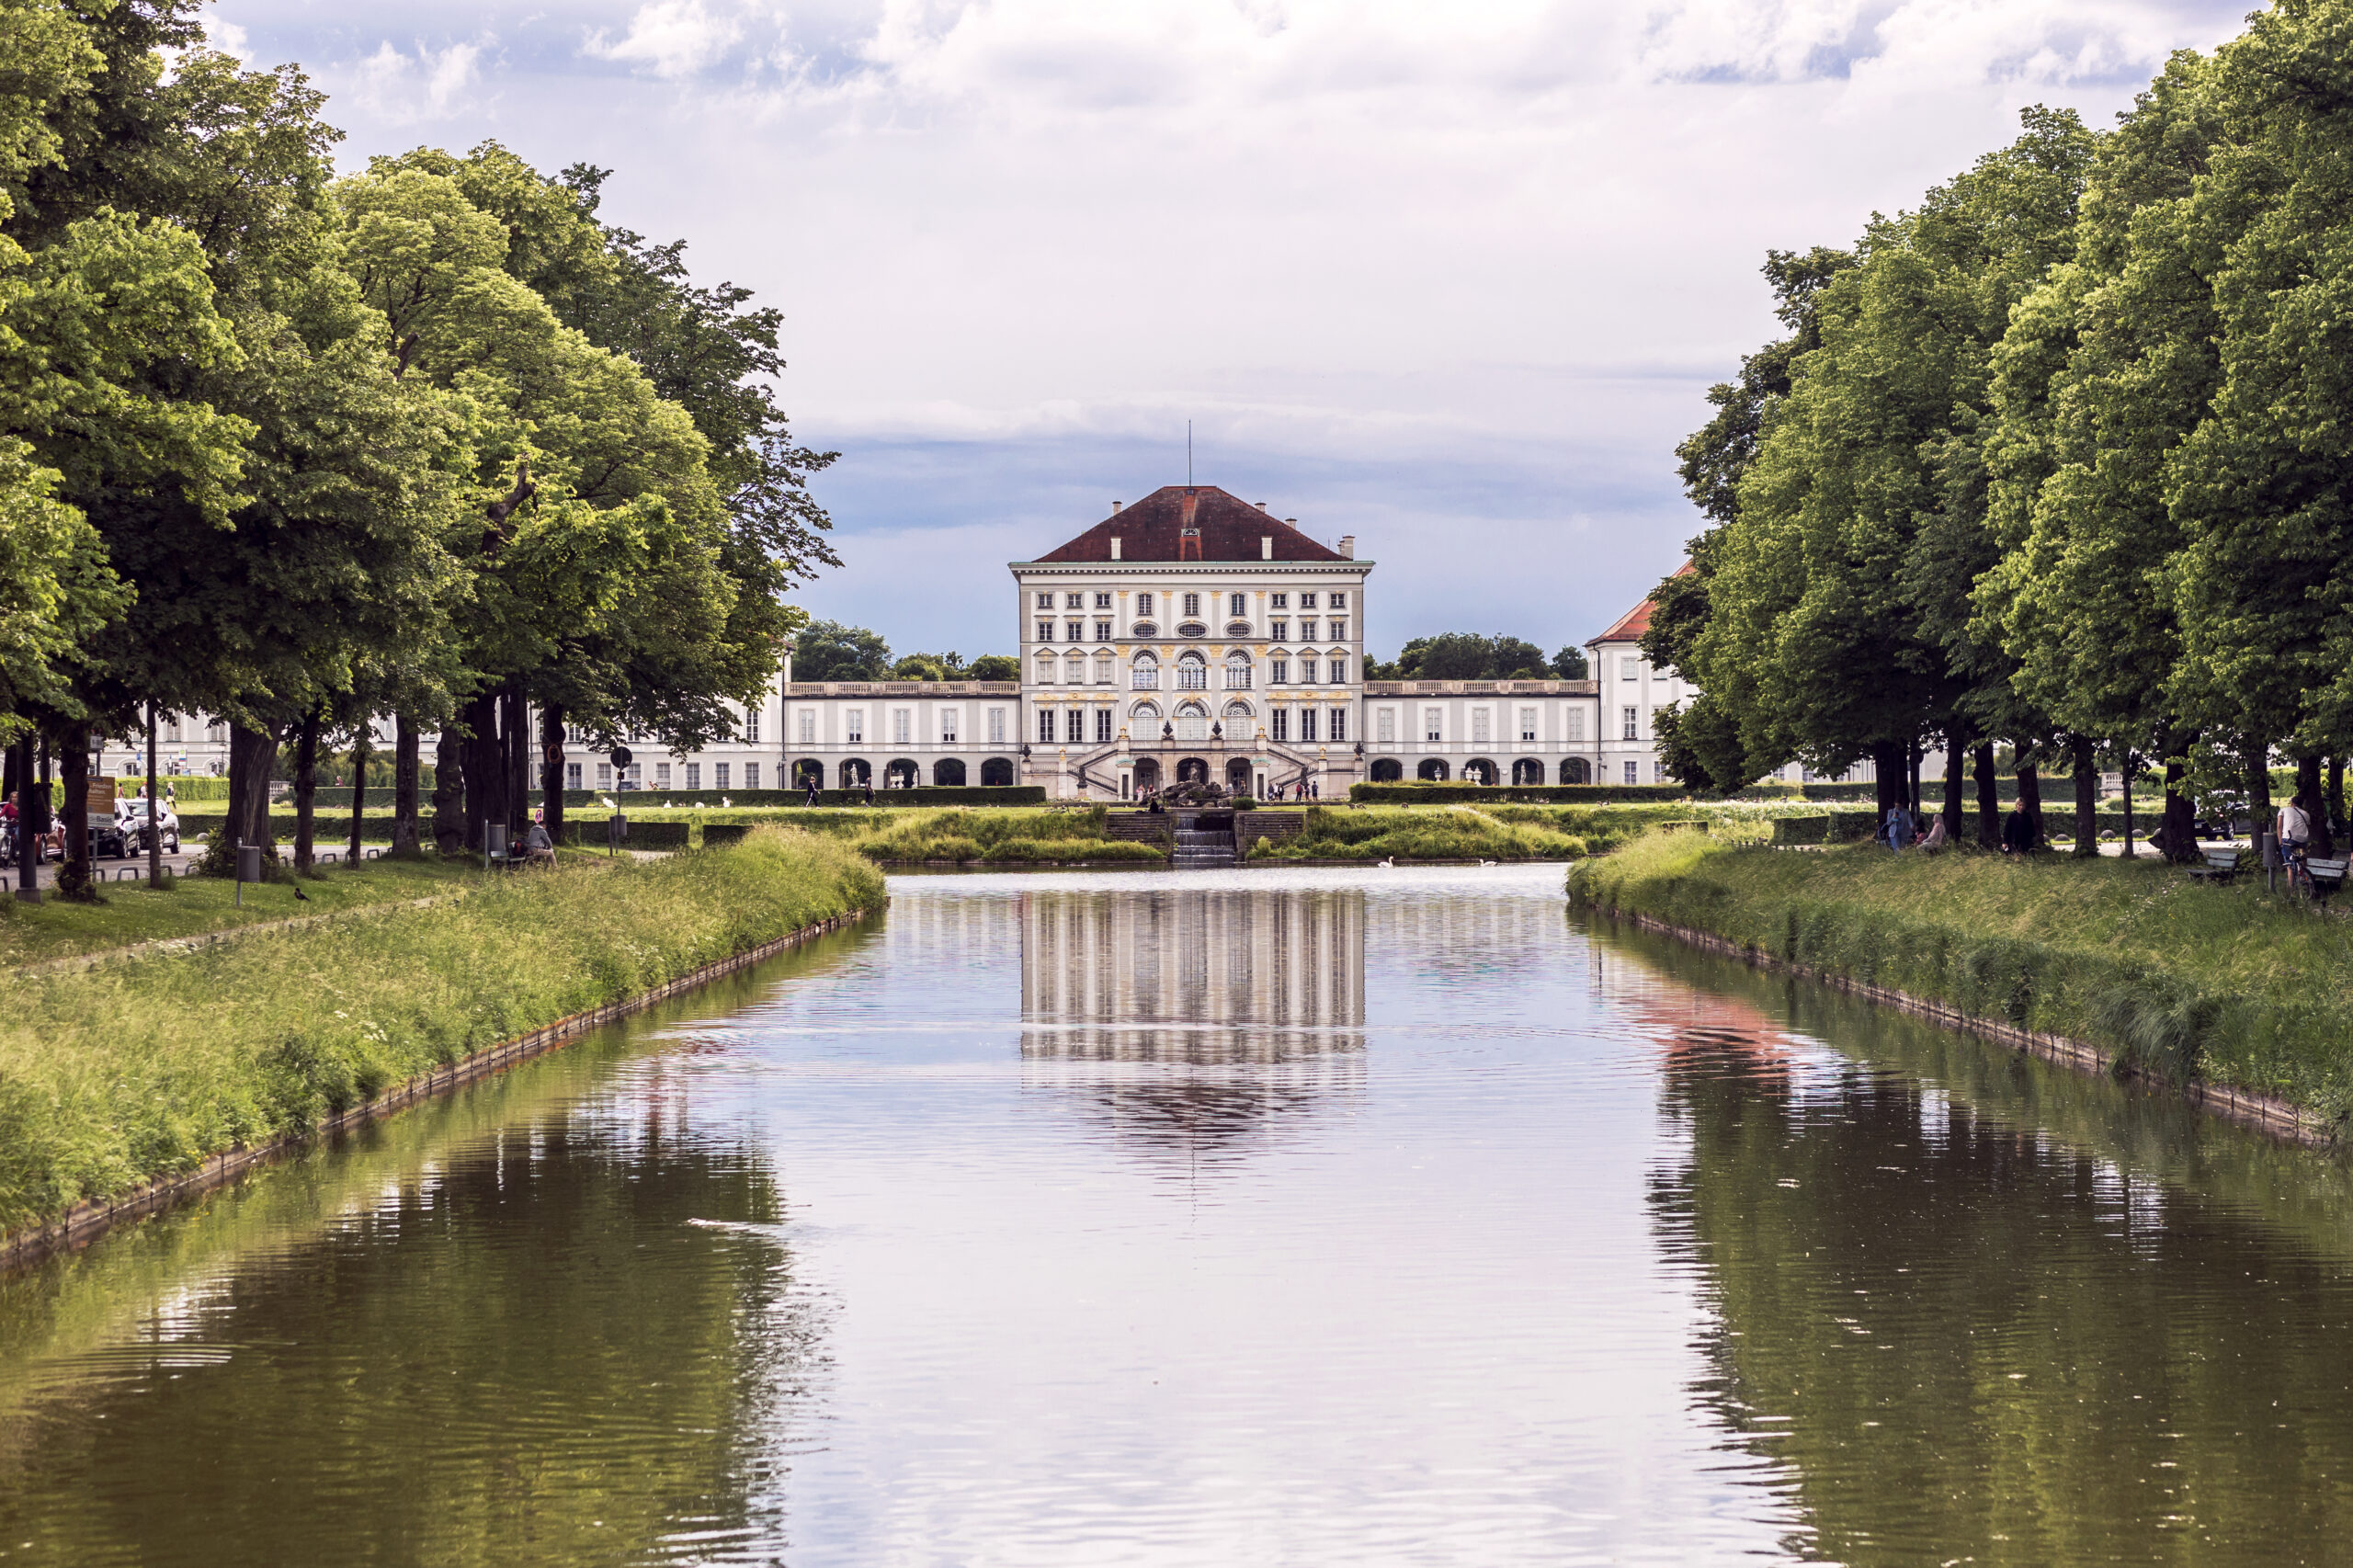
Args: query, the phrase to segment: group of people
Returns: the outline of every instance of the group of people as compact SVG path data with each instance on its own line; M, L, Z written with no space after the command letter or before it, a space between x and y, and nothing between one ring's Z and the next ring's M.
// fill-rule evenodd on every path
M1877 838L1896 853L1914 847L1931 854L1947 846L1949 840L1945 816L1940 813L1926 819L1915 817L1906 803L1899 801L1886 814ZM2024 855L2038 847L2035 822L2028 812L2026 799L2021 795L2003 820L2001 834L2001 853Z
M806 805L813 808L820 805L821 778L817 773L803 774L805 781ZM869 807L874 806L875 786L870 773L863 782L863 804Z

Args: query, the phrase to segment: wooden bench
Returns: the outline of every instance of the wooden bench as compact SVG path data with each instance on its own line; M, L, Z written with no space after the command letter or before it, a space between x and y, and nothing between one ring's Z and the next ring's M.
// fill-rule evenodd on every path
M2348 869L2348 857L2327 859L2308 858L2305 863L2314 895L2324 897L2337 891L2344 882Z
M2207 848L2202 851L2206 865L2190 872L2192 878L2224 882L2231 881L2240 868L2243 851L2234 846L2222 848Z

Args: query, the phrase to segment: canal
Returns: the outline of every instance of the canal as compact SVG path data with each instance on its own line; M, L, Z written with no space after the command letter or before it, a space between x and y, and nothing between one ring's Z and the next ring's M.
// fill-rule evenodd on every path
M1783 980L1564 915L1559 867L896 878L887 915L45 1266L0 1278L0 1563L824 1564L2277 1563L2344 1560L2353 1528L2353 1192L2345 1164Z

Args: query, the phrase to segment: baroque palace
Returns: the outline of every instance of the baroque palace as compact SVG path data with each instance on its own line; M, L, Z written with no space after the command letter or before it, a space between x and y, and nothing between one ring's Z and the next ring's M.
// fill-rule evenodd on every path
M1653 670L1634 645L1648 623L1647 601L1586 642L1592 679L1494 681L1365 681L1363 672L1373 562L1357 558L1351 537L1330 547L1214 485L1165 486L1033 560L1012 562L1014 627L1024 677L1018 682L797 682L789 650L768 699L744 710L736 738L688 755L638 754L625 770L577 736L565 762L568 787L654 792L802 788L813 776L828 788L1040 784L1053 799L1118 801L1178 779L1214 779L1235 792L1291 795L1302 783L1331 799L1359 780L1463 779L1489 783L1661 783L1651 715L1693 692L1670 671ZM161 750L169 771L209 774L226 762L226 733L201 720L165 722ZM108 773L143 770L143 747L110 741L101 765Z

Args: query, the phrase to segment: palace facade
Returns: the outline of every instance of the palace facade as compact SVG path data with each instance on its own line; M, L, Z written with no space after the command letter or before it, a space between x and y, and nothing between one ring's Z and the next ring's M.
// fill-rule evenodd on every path
M1263 798L1309 788L1329 800L1360 780L1461 779L1522 784L1666 782L1657 760L1654 711L1696 693L1672 671L1654 669L1637 647L1652 608L1646 599L1586 643L1591 678L1497 681L1365 681L1363 672L1373 563L1345 536L1330 546L1218 486L1165 486L1032 560L1010 562L1012 629L1023 678L1008 682L797 681L789 646L774 690L741 711L735 738L689 754L658 754L641 744L625 770L576 733L565 758L567 788L654 793L800 789L813 777L830 788L1036 784L1055 800L1123 801L1166 783L1201 778ZM210 774L226 766L226 731L202 718L165 722L159 742L166 771ZM101 766L111 774L144 769L143 745L108 742ZM391 747L390 721L378 723L379 746Z

